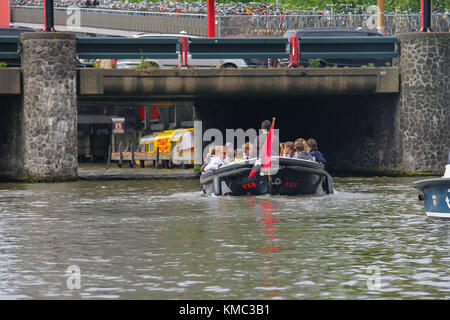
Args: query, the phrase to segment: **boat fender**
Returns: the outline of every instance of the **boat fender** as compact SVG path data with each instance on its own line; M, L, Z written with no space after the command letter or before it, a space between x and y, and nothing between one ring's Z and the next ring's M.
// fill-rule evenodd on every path
M334 192L333 182L332 178L328 173L325 178L326 184L326 193L329 194L333 194Z
M222 187L220 177L221 176L215 175L213 177L213 188L214 194L218 196L218 195L222 195Z
M447 166L446 164L446 169L443 177L446 178L450 178L450 164L448 164Z
M418 196L418 200L420 201L424 201L425 197L424 199L424 194L423 193L419 193Z
M450 178L450 153L449 151L448 157L448 161L447 163L445 172L443 178Z

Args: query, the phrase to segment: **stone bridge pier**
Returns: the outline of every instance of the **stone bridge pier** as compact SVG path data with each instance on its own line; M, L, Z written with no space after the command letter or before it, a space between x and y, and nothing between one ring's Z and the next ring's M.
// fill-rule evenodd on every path
M400 138L401 159L399 165L404 171L415 172L443 171L450 147L450 33L417 33L399 34L400 54L399 65L401 73L401 86L399 103L397 107L398 131Z
M18 98L12 97L6 100L9 105L5 111L4 126L3 131L6 142L1 148L6 154L5 158L0 163L0 174L9 180L36 181L63 181L77 179L77 114L76 39L74 34L46 33L23 33L21 37L22 49L22 96Z

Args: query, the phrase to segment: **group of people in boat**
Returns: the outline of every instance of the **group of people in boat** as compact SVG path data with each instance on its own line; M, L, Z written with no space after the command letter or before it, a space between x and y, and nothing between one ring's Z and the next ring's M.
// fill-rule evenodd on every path
M298 138L295 142L290 141L282 143L280 143L280 156L286 157L306 160L310 160L322 163L325 165L327 163L322 153L318 149L317 143L315 139L311 138L307 140L302 138Z
M253 143L247 142L240 148L234 150L232 143L226 143L225 146L216 146L210 147L204 163L201 168L202 172L208 172L217 169L222 166L258 157L258 149L261 156L262 152L262 148L266 139L271 126L271 122L266 120L261 123L262 134L257 137ZM302 138L298 138L295 142L289 141L280 143L279 156L284 157L315 161L326 165L326 160L322 153L318 150L318 146L316 140L312 138L306 140Z

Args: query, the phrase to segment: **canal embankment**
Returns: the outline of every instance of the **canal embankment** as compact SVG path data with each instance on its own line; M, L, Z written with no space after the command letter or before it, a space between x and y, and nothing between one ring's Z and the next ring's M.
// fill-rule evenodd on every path
M172 180L199 179L201 173L199 170L189 169L167 169L145 168L120 168L109 166L108 168L105 164L81 165L78 169L78 180L96 181L101 180L162 180L160 179Z

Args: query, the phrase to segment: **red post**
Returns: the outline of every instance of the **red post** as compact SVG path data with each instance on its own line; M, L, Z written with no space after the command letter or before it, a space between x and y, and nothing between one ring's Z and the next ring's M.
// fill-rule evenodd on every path
M207 36L210 37L215 37L215 1L213 0L207 0Z
M299 45L297 33L295 33L294 36L289 39L290 45L290 63L288 66L288 68L294 67L294 66L298 67L302 67L299 63L300 58Z
M193 67L188 64L189 45L188 38L186 37L180 37L180 63L176 68L186 67L190 68Z
M10 5L9 0L0 0L0 27L9 27L10 25L10 14L9 7Z

